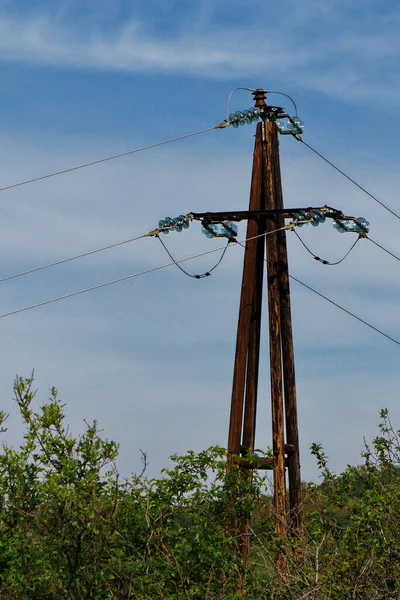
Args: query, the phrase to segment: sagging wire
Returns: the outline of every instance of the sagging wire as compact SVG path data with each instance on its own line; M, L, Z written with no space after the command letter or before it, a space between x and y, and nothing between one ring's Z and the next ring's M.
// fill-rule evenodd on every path
M242 87L235 87L230 93L228 97L227 106L226 117L226 121L229 121L229 115L231 99L233 95L236 91L241 90L252 92L256 90L252 88Z
M160 221L160 228L149 233L154 237L158 238L168 255L178 268L187 276L194 279L202 279L211 275L212 271L216 269L222 261L229 245L233 243L238 243L236 239L238 229L237 226L229 221L224 221L220 227L214 224L208 224L203 222L202 232L211 239L218 237L226 237L228 240L220 258L216 264L209 270L201 274L191 274L180 266L179 261L176 261L162 240L160 234L176 229L176 223L181 223L183 218L189 223L191 216L190 212L185 218L182 214L174 220L168 217L164 220ZM292 222L283 227L260 235L269 235L285 229L288 230L294 228L297 223Z
M213 271L219 266L223 259L226 253L229 244L233 242L229 239L224 249L220 258L216 264L212 268L205 272L201 274L192 274L187 271L177 262L164 243L159 235L154 236L159 239L159 240L169 257L173 260L175 265L187 276L191 278L199 280L210 276Z
M303 246L312 257L316 260L324 265L331 266L335 266L341 264L349 255L356 245L359 240L367 236L360 234L345 255L339 260L335 262L331 262L324 259L314 254L302 239L298 233L293 228L293 231Z
M292 103L294 107L295 111L295 116L299 115L298 114L297 106L293 98L289 95L280 91L270 90L266 90L267 95L269 93L276 94L284 96L289 99Z
M229 119L229 115L231 99L234 93L239 90L247 91L251 92L255 92L256 90L255 88L243 87L235 87L230 93L228 97L227 105L226 118L227 122ZM293 98L289 95L283 92L275 90L265 90L265 94L276 94L281 95L289 99L293 105L295 112L295 116L299 115L296 103Z
M278 131L282 135L292 135L297 139L304 131L304 124L297 114L293 116L283 111L278 107L269 107L270 111L268 115L268 120L276 123ZM218 126L221 128L230 127L237 128L242 125L255 123L261 118L266 118L262 108L253 106L244 110L229 114L230 100L230 95L228 103L228 112L225 121ZM297 109L296 105L291 97L281 92L273 92L279 93L289 98ZM238 89L245 89L249 91L256 91L249 88L236 88L232 93ZM262 91L263 95L269 93L268 91ZM282 119L287 119L287 122L283 122Z
M176 266L177 263L181 263L214 253L228 248L233 246L235 244L229 244L226 248L224 246L203 252L168 263L154 267L119 278L63 295L44 301L26 306L6 313L0 314L0 319L36 308L67 299L92 291L96 290L125 281L172 266ZM287 228L286 226L279 229L243 240L243 243L272 234Z
M146 234L111 244L49 263L0 278L0 284L7 281L30 274L92 255L124 245L146 237L156 237L161 233L166 234L173 231L180 232L189 228L190 221L192 220L192 213L184 215L180 215L174 218L167 217L159 221L159 225L157 229L153 230ZM209 225L203 223L202 233L211 238L218 237L225 237L232 241L237 234L237 225L228 221L224 221L219 228L215 225ZM323 210L315 210L311 213L303 210L295 214L296 216L292 224L287 227L291 230L295 226L300 226L310 223L315 226L322 221ZM368 239L396 258L398 258L392 253L369 238ZM341 231L350 231L341 224ZM338 223L348 224L345 227L349 227L347 220ZM366 221L360 217L357 222Z

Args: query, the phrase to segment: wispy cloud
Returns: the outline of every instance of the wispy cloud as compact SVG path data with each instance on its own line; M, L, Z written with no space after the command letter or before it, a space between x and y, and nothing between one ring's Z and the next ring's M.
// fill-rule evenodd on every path
M394 73L389 81L384 75L388 62L399 58L400 48L394 25L398 18L383 19L367 34L349 26L343 28L337 16L328 11L311 11L312 6L308 4L308 12L295 11L290 20L275 20L274 27L263 27L263 18L241 28L236 24L229 26L219 23L203 23L201 27L180 28L172 35L158 32L146 26L145 22L135 19L125 22L118 30L92 26L86 30L66 20L62 21L45 16L15 16L4 12L0 16L0 60L52 66L136 72L149 72L224 78L258 75L300 84L304 87L328 93L342 93L347 91L350 98L360 99L370 85L381 85L392 92L399 84L399 79ZM311 25L317 33L310 36Z
M184 35L172 41L159 39L145 32L143 24L133 21L126 25L116 34L93 33L86 37L81 32L60 26L43 17L26 20L13 18L3 15L0 19L0 56L3 60L20 61L51 65L120 70L137 71L147 70L210 74L215 68L222 76L224 69L232 70L255 69L254 63L260 67L260 63L273 62L272 57L267 60L255 58L249 47L247 39L237 40L235 50L233 36L225 34L222 38L203 36L195 38Z

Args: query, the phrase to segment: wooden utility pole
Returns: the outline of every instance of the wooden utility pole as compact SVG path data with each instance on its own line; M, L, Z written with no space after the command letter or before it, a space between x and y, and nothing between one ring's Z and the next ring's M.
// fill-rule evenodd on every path
M245 477L251 477L251 468L272 469L274 473L274 502L277 533L286 534L289 522L292 533L298 533L302 529L301 488L298 431L295 377L286 240L286 231L272 232L284 226L283 212L248 220L236 345L228 445L228 472L239 468ZM283 209L277 127L275 121L277 109L266 105L264 90L255 90L254 95L256 108L260 110L262 122L257 125L253 164L249 211ZM267 265L272 426L273 459L262 458L250 461L248 456L254 453L256 423L264 261ZM249 545L248 531L250 515L237 524L242 536L242 554L247 558ZM285 473L288 469L290 520L287 515ZM266 232L266 258L264 254L264 236Z

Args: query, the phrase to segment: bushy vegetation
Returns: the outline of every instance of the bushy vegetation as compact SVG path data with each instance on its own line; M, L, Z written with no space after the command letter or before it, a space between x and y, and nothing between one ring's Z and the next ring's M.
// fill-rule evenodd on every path
M49 400L35 413L32 408L32 379L17 378L14 386L16 402L25 425L24 443L16 450L4 444L0 456L0 598L14 600L149 599L274 599L278 600L331 598L336 600L400 598L400 441L390 423L387 411L382 411L379 436L365 449L362 466L350 467L338 477L331 472L322 448L314 444L312 449L322 474L322 484L304 484L305 531L299 537L277 538L274 533L274 516L267 481L257 477L250 483L225 474L226 462L225 451L218 447L199 453L173 457L174 467L164 471L159 479L147 479L145 467L142 474L123 479L119 476L116 465L118 445L102 438L95 422L87 425L84 435L74 438L65 423L63 406L53 388ZM252 512L250 565L243 565L238 550L240 538L230 533L232 516Z

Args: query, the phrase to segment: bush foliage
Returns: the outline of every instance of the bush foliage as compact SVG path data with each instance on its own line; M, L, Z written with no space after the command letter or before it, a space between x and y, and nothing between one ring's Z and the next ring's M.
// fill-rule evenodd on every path
M268 481L257 476L250 482L225 474L226 456L223 448L215 447L203 452L171 457L175 467L163 471L159 479L147 479L145 465L141 474L122 480L116 468L118 444L102 438L95 422L87 425L83 435L74 438L65 423L64 407L53 388L48 401L35 413L32 408L33 379L17 378L14 387L16 401L25 426L24 441L17 450L3 444L0 456L0 598L13 600L154 599L295 599L376 599L400 597L400 438L391 425L387 411L382 411L379 435L364 452L362 465L348 468L339 477L331 472L322 448L316 444L312 448L322 475L322 484L303 484L305 525L303 535L278 539L274 533L274 517ZM252 512L250 564L243 564L238 551L240 541L227 525L232 519L232 509L236 516ZM2 432L6 415L0 414Z

